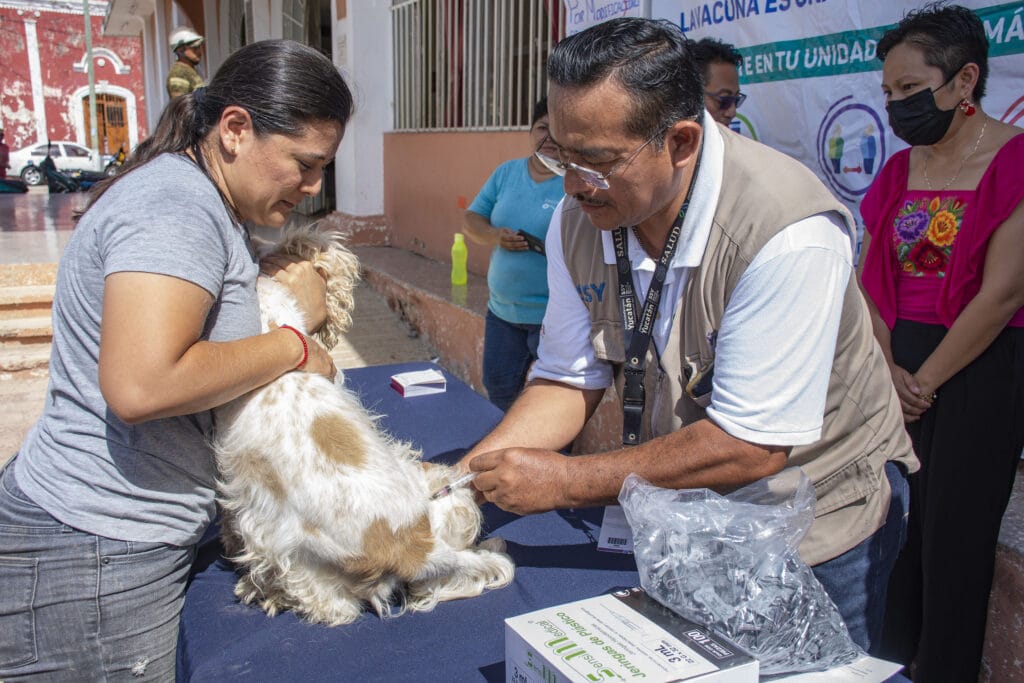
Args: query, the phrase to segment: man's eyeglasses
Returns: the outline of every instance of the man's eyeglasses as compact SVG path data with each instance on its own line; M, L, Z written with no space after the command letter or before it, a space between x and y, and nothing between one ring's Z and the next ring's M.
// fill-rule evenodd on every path
M541 153L540 149L550 140L550 136L545 137L533 155L546 167L558 176L565 176L568 170L572 170L588 185L596 189L603 190L610 188L608 180L615 172L624 167L631 161L648 145L664 133L668 128L664 128L648 139L635 150L604 173L599 172L572 162L564 162ZM562 156L562 151L559 147L559 155Z
M747 95L741 92L736 95L721 95L705 91L705 95L716 102L722 111L728 110L730 108L734 105L738 109L747 98Z

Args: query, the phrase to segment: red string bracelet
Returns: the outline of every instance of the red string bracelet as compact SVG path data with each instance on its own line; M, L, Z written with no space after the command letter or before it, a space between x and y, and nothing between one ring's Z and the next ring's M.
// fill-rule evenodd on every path
M308 359L308 344L304 335L297 329L289 325L285 324L286 325L280 325L280 328L289 330L295 333L301 341L303 348L303 355L301 360L295 367L295 369L302 368L306 363Z

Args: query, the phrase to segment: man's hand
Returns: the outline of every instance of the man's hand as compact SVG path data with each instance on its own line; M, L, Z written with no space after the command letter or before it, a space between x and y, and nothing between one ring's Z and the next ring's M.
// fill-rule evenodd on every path
M471 470L479 472L473 483L486 500L507 511L522 515L544 512L568 506L567 499L569 476L568 458L556 452L538 449L507 448L476 455L468 464Z

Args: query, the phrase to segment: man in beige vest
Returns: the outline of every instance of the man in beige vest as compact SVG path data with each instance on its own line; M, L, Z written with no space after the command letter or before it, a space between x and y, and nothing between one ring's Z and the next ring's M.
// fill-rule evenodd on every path
M852 271L852 218L805 166L716 124L704 108L703 85L688 42L673 24L645 19L616 19L561 41L548 60L550 135L560 157L541 159L565 177L566 199L554 215L547 239L550 298L531 381L497 428L466 456L463 466L478 472L474 484L487 500L518 514L615 503L624 478L632 472L661 487L732 490L792 466L800 466L816 487L815 523L799 548L839 608L855 640L867 649L878 640L887 579L902 541L907 505L906 473L919 468L904 430L900 408ZM612 384L623 399L623 444L633 444L616 451L566 457L558 451L571 444ZM646 302L650 287L661 293Z

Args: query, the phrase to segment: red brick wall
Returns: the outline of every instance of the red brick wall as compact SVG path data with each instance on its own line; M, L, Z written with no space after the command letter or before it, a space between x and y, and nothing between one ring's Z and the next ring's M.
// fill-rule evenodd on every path
M40 9L30 10L0 7L0 42L3 46L3 57L0 61L0 124L5 132L5 140L12 150L37 142L37 136L25 20L35 20L48 137L52 140L71 140L84 144L89 142L77 134L75 124L75 108L82 108L81 100L70 101L71 94L89 84L87 71L74 71L74 65L82 61L86 48L83 15L46 10L45 3L39 3ZM91 21L93 49L104 48L111 51L131 70L126 74L117 74L112 59L94 53L94 78L99 91L104 83L134 92L137 115L139 141L146 136L142 49L141 38L103 37L101 16L92 16Z

